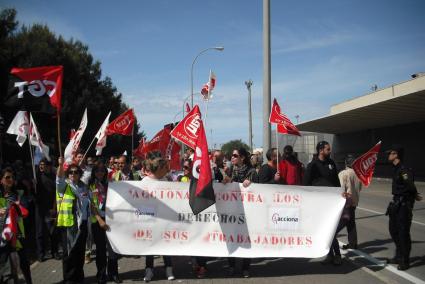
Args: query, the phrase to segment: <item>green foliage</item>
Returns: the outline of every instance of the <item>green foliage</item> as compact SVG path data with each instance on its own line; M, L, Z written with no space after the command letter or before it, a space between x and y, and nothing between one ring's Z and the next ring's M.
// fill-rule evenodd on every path
M19 28L16 19L16 11L12 9L5 9L0 12L0 89L1 102L9 90L9 74L12 67L31 67L55 65L64 65L64 76L62 94L61 131L60 135L63 149L69 141L68 134L72 128L78 128L85 108L88 108L88 125L81 144L86 149L110 110L112 112L110 121L129 108L122 102L122 95L113 84L112 79L106 76L102 78L101 63L93 58L87 45L76 39L65 40L62 36L55 35L46 25L36 24ZM51 153L58 155L56 119L46 114L37 113L33 115L45 144L51 147ZM120 154L126 150L130 153L131 147L131 138L115 135L108 138L107 146L104 150L104 155L115 154ZM2 103L0 110L5 118L7 127L16 113L16 110L5 109ZM3 147L3 153L10 147L16 149L16 143L13 137L8 136ZM134 147L137 147L139 139L144 136L143 132L139 133L139 125L135 125ZM95 151L93 146L89 154L94 155Z
M228 157L231 155L233 150L237 149L244 148L248 151L249 151L249 146L240 139L236 140L232 140L222 145L221 149L224 154Z

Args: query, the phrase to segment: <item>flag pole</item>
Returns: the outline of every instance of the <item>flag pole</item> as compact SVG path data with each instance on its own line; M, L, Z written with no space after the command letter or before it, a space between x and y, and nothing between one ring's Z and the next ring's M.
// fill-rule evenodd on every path
M35 193L36 191L36 187L37 183L35 167L34 156L33 149L31 145L30 141L28 141L29 143L30 152L32 167L33 177L33 181L35 188Z
M297 139L298 139L298 135L296 135L294 142L292 146L294 149Z
M96 138L96 135L92 140L85 153L84 154L82 161L84 160L91 147L94 142Z
M130 150L131 154L130 153L131 161L133 157L134 143L134 124L135 124L134 122L132 129L131 144L131 152Z
M34 163L34 159L33 150L32 150L30 137L29 130L27 134L28 138L28 141L30 153L32 167L33 177L33 181L35 188L36 191L36 183L37 185L36 176L35 167Z
M62 157L63 157L62 148L61 140L61 136L60 133L61 135L60 120L60 113L58 109L57 111L57 133L59 152L59 156Z
M278 141L278 133L277 129L278 127L277 123L275 128L276 132L276 141L277 157L277 167L279 164L279 148L278 144L279 146Z
M208 108L209 98L206 102L205 113L205 120L203 120L204 124L204 128L206 128L207 122Z

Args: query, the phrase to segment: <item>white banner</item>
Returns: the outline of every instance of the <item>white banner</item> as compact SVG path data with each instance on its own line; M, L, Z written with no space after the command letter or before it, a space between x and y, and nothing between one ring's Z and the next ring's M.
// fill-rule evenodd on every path
M342 197L340 188L330 187L313 187L253 184L246 188L237 183L224 184L214 183L216 204L195 216L189 206L189 183L154 181L149 178L142 181L133 181L113 182L109 184L106 212L106 220L112 229L107 234L113 248L118 253L126 255L180 255L226 257L299 257L314 258L323 256L328 253L345 201Z

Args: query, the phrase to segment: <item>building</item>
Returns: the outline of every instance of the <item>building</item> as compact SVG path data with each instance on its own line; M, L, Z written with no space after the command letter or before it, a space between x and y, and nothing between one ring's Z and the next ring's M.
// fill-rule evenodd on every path
M315 144L322 139L329 141L332 146L333 156L339 168L342 168L345 155L349 153L358 156L366 152L378 142L382 140L382 146L375 171L375 176L387 177L391 176L391 168L387 162L387 158L384 152L391 145L396 143L405 146L405 164L414 169L416 180L425 180L425 75L421 74L412 75L413 79L393 85L383 89L377 89L366 95L351 99L331 107L329 115L301 123L297 125L299 130L309 132L306 136L298 138L299 142L295 145L294 150L299 152L299 156L306 156L309 160ZM279 140L279 148L281 149L284 142ZM303 157L299 157L305 162Z

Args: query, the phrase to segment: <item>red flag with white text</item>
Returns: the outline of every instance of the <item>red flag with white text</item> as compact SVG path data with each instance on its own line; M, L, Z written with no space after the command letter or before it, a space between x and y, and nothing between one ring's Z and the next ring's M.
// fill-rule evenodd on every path
M175 138L176 140L180 141L184 144L193 149L195 149L196 145L196 140L197 142L201 118L201 114L198 105L195 105L192 110L188 113L184 119L178 123L178 124L171 132L171 136Z
M278 133L295 135L300 136L301 136L300 132L299 131L286 115L281 112L281 109L276 99L274 99L272 107L269 118L269 122L272 123L276 123L277 125L277 131Z
M5 104L7 107L36 112L44 112L49 113L60 112L61 108L61 98L63 75L63 66L43 66L45 67L23 68L12 68L11 74L17 78L13 85L9 90L8 96L5 100Z
M376 145L367 152L358 158L353 162L352 167L355 172L357 176L364 186L369 186L370 182L371 182L376 163L381 146L381 141L379 141Z
M133 109L129 109L123 113L114 120L107 126L106 133L107 135L118 134L122 135L131 136L133 133L133 127L136 119L134 114Z
M210 162L208 152L208 146L206 138L202 120L199 120L200 126L199 125L198 137L196 141L195 149L192 172L193 176L190 183L190 196L189 203L192 210L195 215L201 212L209 207L215 203L215 199L214 190L212 184L212 176Z

